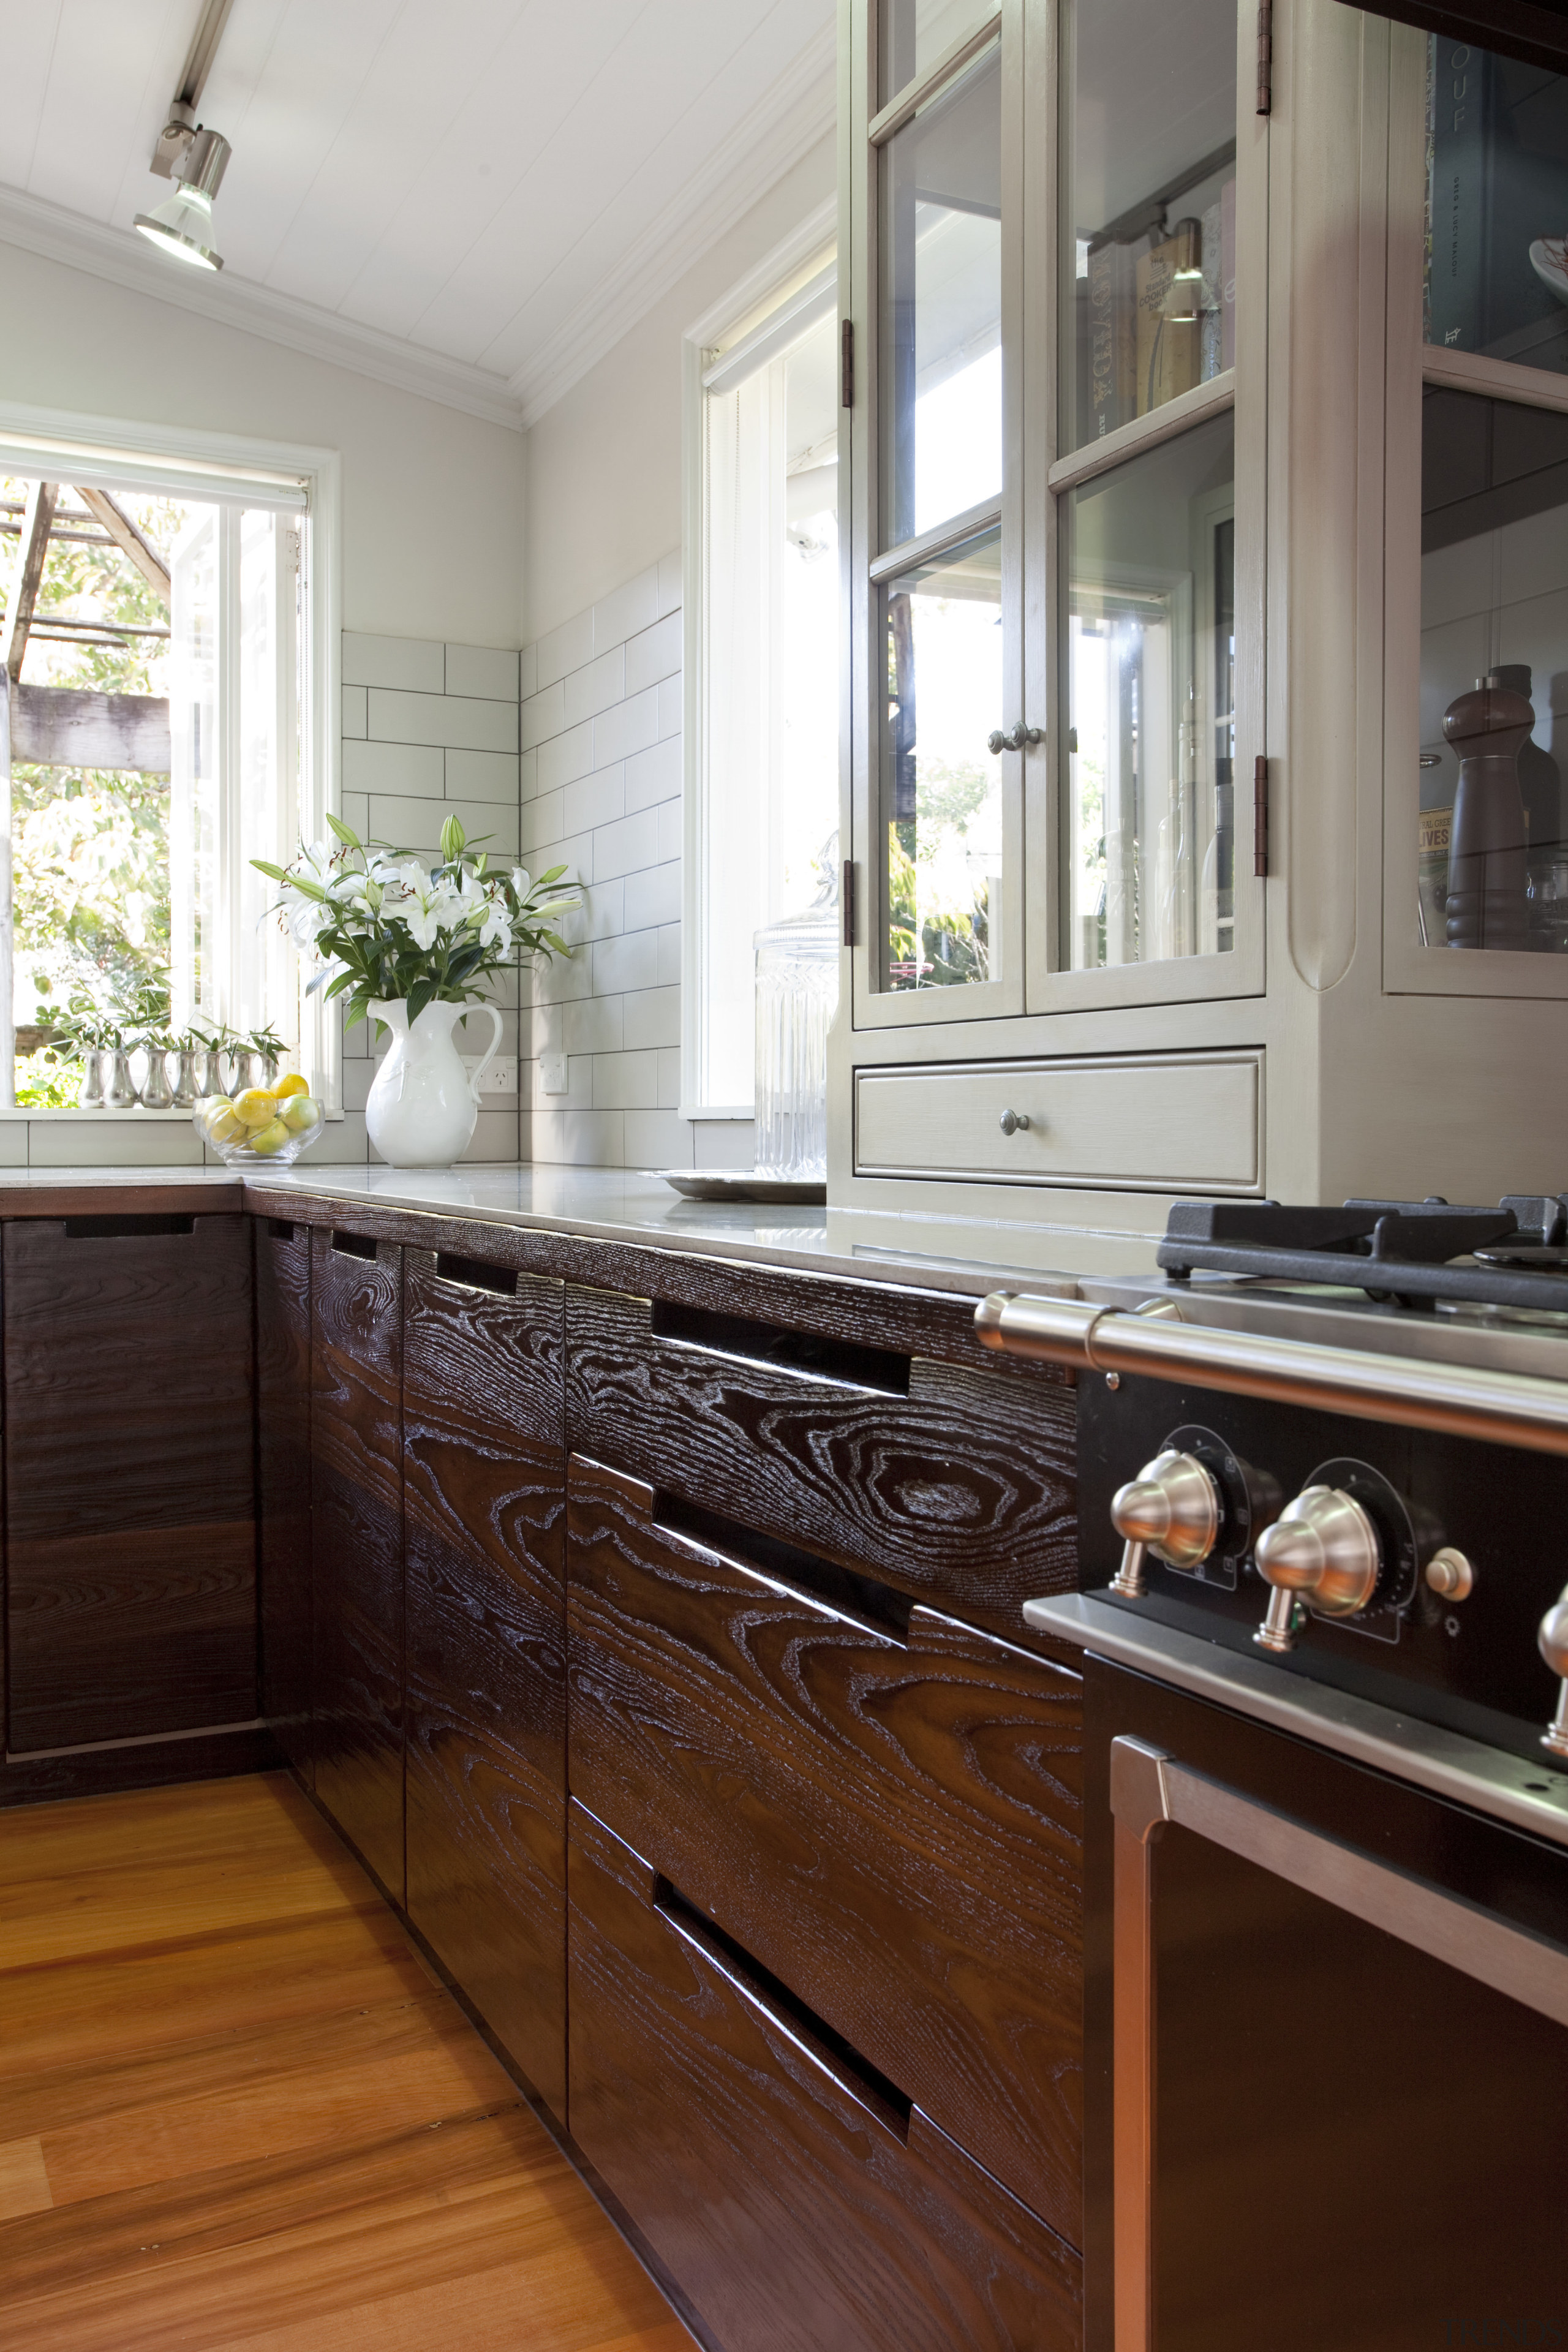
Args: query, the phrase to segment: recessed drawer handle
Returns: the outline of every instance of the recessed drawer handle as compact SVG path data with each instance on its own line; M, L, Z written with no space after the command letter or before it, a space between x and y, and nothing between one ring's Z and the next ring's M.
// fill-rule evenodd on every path
M1019 1113L1009 1108L1002 1112L999 1123L1003 1135L1010 1137L1016 1132L1028 1129L1031 1126L1031 1117L1026 1113Z

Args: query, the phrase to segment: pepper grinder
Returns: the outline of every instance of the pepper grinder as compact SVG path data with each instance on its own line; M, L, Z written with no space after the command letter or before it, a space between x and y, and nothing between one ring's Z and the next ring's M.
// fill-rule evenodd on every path
M1444 733L1459 758L1459 777L1452 815L1447 905L1447 943L1453 948L1524 950L1527 945L1527 852L1525 817L1519 774L1519 754L1535 725L1532 705L1518 691L1478 683L1475 690L1455 698L1443 716Z

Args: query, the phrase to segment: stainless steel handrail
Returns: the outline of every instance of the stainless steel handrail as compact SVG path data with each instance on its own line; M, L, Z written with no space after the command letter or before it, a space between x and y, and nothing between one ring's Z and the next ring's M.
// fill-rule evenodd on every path
M1337 1411L1350 1416L1555 1454L1568 1454L1568 1381L1401 1358L1195 1324L1184 1318L1179 1301L1163 1300L1148 1313L1065 1299L996 1291L981 1302L973 1318L980 1343L994 1349L1100 1373L1136 1374L1282 1402Z

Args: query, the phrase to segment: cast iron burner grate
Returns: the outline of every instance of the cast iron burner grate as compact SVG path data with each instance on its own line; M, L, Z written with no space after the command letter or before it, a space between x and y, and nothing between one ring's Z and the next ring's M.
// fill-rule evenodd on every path
M1266 1280L1362 1288L1372 1299L1431 1310L1439 1299L1568 1314L1568 1192L1556 1196L1506 1196L1496 1208L1456 1206L1436 1197L1416 1202L1352 1199L1339 1208L1295 1207L1273 1202L1193 1202L1172 1206L1157 1264L1177 1281L1201 1269Z

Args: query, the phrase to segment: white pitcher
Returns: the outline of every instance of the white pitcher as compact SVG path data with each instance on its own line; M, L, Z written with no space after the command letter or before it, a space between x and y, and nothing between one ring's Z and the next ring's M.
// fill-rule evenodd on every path
M479 1111L480 1071L500 1043L503 1024L494 1005L431 1002L409 1026L406 1001L372 1002L369 1015L391 1030L393 1041L376 1073L366 1105L369 1140L385 1161L400 1167L447 1167L458 1158L472 1139ZM488 1016L493 1024L489 1044L479 1056L459 1055L452 1034L457 1022L471 1012Z

